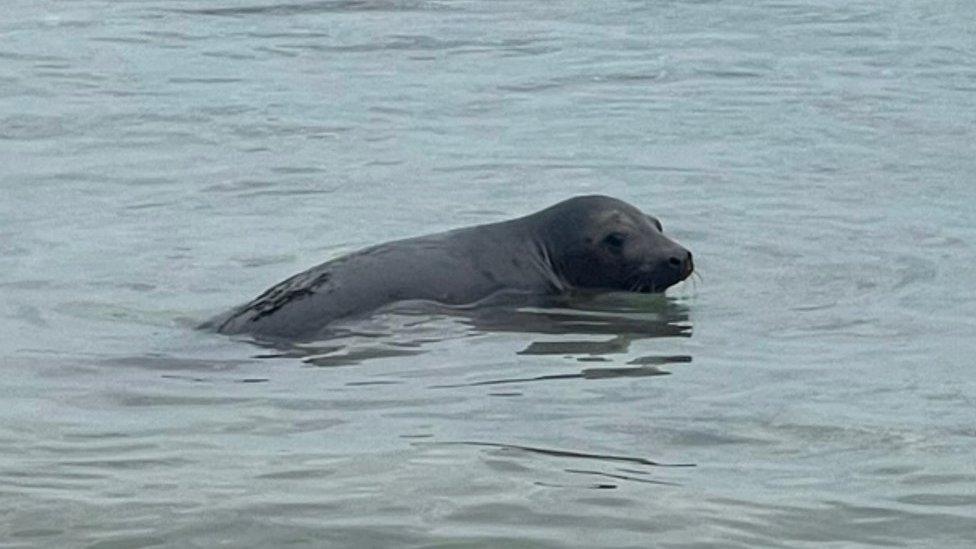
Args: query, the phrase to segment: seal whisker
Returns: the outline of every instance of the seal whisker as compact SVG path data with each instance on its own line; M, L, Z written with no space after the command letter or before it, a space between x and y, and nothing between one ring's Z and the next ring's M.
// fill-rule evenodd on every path
M644 288L647 286L648 282L645 277L646 273L637 270L624 280L629 281L627 287L629 292L644 292Z

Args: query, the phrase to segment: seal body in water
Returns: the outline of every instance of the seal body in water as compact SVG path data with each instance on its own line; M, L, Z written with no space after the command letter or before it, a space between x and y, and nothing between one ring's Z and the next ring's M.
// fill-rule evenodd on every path
M563 201L536 213L516 219L380 244L324 263L280 282L250 302L203 325L225 334L245 334L274 339L308 339L320 334L331 321L365 314L392 303L409 300L424 300L450 305L470 304L502 292L552 295L574 290L661 292L688 277L693 271L692 253L664 235L659 221L625 202L605 196L580 196Z

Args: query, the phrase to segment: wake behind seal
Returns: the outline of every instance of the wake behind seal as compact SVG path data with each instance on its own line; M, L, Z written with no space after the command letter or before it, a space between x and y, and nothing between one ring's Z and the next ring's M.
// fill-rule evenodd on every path
M260 338L299 340L313 338L335 320L366 315L385 305L408 300L424 300L450 305L472 304L502 291L532 295L555 295L574 290L661 292L688 277L693 271L692 253L663 234L660 222L626 202L606 196L592 195L572 198L530 215L521 218L384 243L322 263L275 285L250 302L209 321L203 326L225 334L248 334Z

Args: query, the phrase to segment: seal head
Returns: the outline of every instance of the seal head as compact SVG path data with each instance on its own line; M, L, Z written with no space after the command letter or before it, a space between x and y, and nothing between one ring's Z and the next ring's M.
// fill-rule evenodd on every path
M554 271L568 288L600 290L610 290L647 293L660 292L688 277L695 270L691 252L665 235L659 220L642 212L628 203L605 196L583 196L567 200L536 214L541 233L539 239L546 251Z

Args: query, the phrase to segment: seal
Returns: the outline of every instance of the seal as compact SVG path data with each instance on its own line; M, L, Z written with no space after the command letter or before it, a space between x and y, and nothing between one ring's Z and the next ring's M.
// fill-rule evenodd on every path
M552 295L578 290L659 293L688 277L694 271L692 253L665 235L659 220L622 201L606 196L592 195L571 198L525 217L380 244L326 262L278 283L251 301L203 325L224 334L249 334L258 338L298 340L314 338L335 320L366 315L384 306L401 301L420 300L449 305L470 305L502 292L529 295Z

